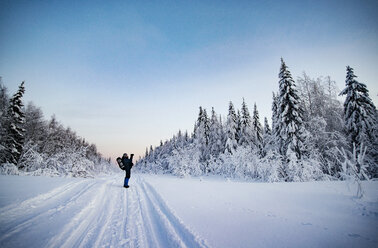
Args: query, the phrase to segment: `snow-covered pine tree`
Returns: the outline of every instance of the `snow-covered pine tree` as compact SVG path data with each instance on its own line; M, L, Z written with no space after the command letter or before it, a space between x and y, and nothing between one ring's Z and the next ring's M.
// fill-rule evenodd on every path
M23 127L25 122L25 116L23 108L22 97L25 91L24 82L22 82L16 94L10 99L9 111L8 118L9 116L8 125L8 135L6 144L7 154L7 162L12 163L17 165L22 151L24 140L24 135L25 131Z
M200 105L199 110L199 112L197 120L195 124L194 132L193 133L193 137L195 141L196 145L201 145L201 142L203 142L205 138L205 130L204 125L205 127L204 121L205 121L203 108Z
M280 138L279 125L278 126L279 120L279 114L278 107L279 103L278 92L276 95L273 91L272 96L273 94L272 101L272 140L275 145L275 149L279 152L280 150L282 139Z
M264 126L262 142L261 156L264 157L265 157L268 151L271 150L272 150L273 141L272 140L272 132L269 126L268 120L265 116L264 121Z
M254 108L252 120L252 127L254 139L255 144L257 148L261 149L262 145L263 137L263 129L259 119L259 114L258 112L256 102L254 105Z
M237 129L236 136L236 140L238 143L239 144L240 144L240 140L242 135L241 130L241 114L239 109L237 110L236 119L236 124L237 122L236 131Z
M203 171L204 173L208 173L209 172L209 168L208 163L210 157L209 146L209 140L210 126L210 122L207 113L206 109L204 109L203 112L203 122L202 120L203 126L203 142L201 148L201 154L200 161L203 165Z
M227 136L225 147L225 152L231 154L235 153L234 152L237 148L237 139L236 141L237 133L237 116L234 107L233 103L230 101L229 105L229 109L225 130L226 128L226 138Z
M27 171L32 171L39 168L41 165L42 156L41 155L43 142L47 134L46 121L44 120L42 110L34 105L32 102L29 102L25 110L25 119L24 130L25 128L24 142L21 156L18 162L18 166L23 169ZM69 137L71 146L77 147L76 145L77 139L72 139L72 135L67 135L67 139Z
M148 162L153 163L155 161L155 157L154 150L152 145L150 145L149 155L148 158Z
M222 134L221 125L218 119L218 117L214 109L215 108L212 108L212 112L210 122L209 142L209 148L210 154L214 157L218 157L218 156L224 149L222 145Z
M226 123L224 123L224 122L221 115L219 115L220 131L221 138L222 142L222 147L221 152L224 153L226 145L227 138L226 127Z
M9 101L9 97L7 93L7 88L2 84L2 80L0 76L0 164L6 162L6 155L7 155L6 151L6 147L7 127L7 120L9 119L8 115Z
M369 96L366 85L357 81L353 70L354 69L347 65L346 88L339 95L347 95L344 104L344 116L346 133L352 148L355 143L357 153L359 151L359 147L363 145L366 146L367 150L366 156L370 165L369 170L373 175L374 177L378 176L378 141L377 118L377 111L375 106Z
M145 158L147 158L149 154L148 149L148 147L146 147L145 154Z
M180 149L184 147L184 137L181 130L179 130L179 131L176 138L175 146L176 148L180 148Z
M243 99L241 111L241 117L240 124L241 126L240 130L241 136L239 142L239 144L245 147L251 145L252 141L252 126L251 128L252 123L251 116L246 103L245 102L244 97Z
M199 115L195 126L195 132L194 136L195 144L200 153L200 162L203 166L203 170L205 173L208 169L207 168L207 162L210 156L208 147L209 145L209 134L210 130L209 121L207 114L207 110L200 107Z
M299 98L295 87L295 83L288 68L281 57L281 66L279 76L279 96L278 106L277 110L279 115L277 126L279 132L280 146L280 152L285 158L288 153L295 153L296 157L300 160L302 156L302 143L304 139L303 134L303 127L302 110L299 103Z
M204 134L203 132L204 139L206 146L207 147L209 143L209 137L210 127L210 123L207 113L206 109L204 109L203 112L203 121L202 121L204 128Z
M184 136L185 147L186 146L191 142L190 139L189 135L187 130L186 129Z
M272 134L271 131L268 121L267 117L265 117L264 120L264 134L270 135Z
M193 133L192 135L193 139L196 139L197 131L198 128L201 124L203 114L203 110L201 105L199 108L199 112L197 120L195 123Z

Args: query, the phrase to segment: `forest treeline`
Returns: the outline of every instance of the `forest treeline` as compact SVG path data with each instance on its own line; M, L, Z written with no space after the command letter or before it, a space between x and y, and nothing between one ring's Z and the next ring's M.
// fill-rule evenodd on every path
M279 74L278 92L273 93L271 127L267 118L260 120L256 103L254 103L252 116L243 98L241 109L236 109L232 102L229 103L228 115L224 121L212 108L210 114L205 108L199 107L199 114L192 133L180 131L170 139L156 147L146 148L145 156L137 162L137 166L142 172L169 173L180 176L214 174L229 177L267 181L302 181L332 179L346 179L350 177L365 179L378 177L378 155L377 110L369 96L366 85L357 81L353 68L347 67L345 89L340 92L330 77L321 77L314 79L306 74L294 81L285 63L282 58ZM344 104L337 99L338 95L346 96Z
M0 172L3 174L15 174L64 176L85 177L91 177L99 173L107 173L113 168L110 163L110 159L106 159L98 152L95 144L90 144L84 139L78 136L74 131L58 122L53 115L49 121L44 118L42 110L31 102L24 106L22 99L25 92L25 86L23 81L17 91L11 98L7 89L3 84L0 77Z

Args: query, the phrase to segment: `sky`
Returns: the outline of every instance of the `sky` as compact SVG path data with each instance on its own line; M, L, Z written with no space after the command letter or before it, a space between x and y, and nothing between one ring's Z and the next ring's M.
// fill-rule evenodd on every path
M24 103L31 101L42 109L47 120L53 115L64 125L76 131L78 135L95 144L104 156L114 158L125 152L143 156L145 148L170 138L180 130L191 133L201 105L209 111L214 107L217 113L226 116L230 100L239 109L244 98L251 112L256 102L262 122L265 116L270 120L272 92L278 90L278 76L281 56L285 61L295 80L305 72L311 77L329 76L336 82L340 90L344 87L347 64L353 67L358 80L366 84L374 103L378 107L378 1L372 1L198 1L36 1L0 0L0 75L4 84L12 95L21 83L25 79Z

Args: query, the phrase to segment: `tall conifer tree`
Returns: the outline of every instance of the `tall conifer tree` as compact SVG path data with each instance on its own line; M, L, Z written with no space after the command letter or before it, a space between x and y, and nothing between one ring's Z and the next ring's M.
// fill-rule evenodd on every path
M378 161L378 146L377 111L375 106L369 96L366 85L357 81L352 67L347 66L346 87L339 95L347 95L344 104L344 116L346 133L352 148L354 143L356 147L364 146L367 147L367 154L370 159L371 167L370 169L372 174L378 175L377 165ZM357 153L358 153L360 149L356 149Z
M9 102L9 98L7 93L7 89L2 83L1 76L0 79L0 163L2 163L6 162L7 155L6 150L6 146L7 146L6 142L6 138L8 134L7 125L7 120L9 119L8 114Z
M252 121L252 126L254 134L256 146L259 148L261 148L263 135L263 131L262 126L259 119L259 114L258 112L256 102L254 105L254 109Z
M226 153L227 151L230 155L231 154L236 150L237 146L237 124L238 126L237 120L237 116L234 107L233 103L230 100L229 106L229 110L227 118L226 127L226 138L227 136L226 145Z
M303 121L302 117L303 111L300 106L299 99L296 88L295 83L288 68L281 57L281 66L279 76L279 92L278 107L277 109L279 117L278 120L277 127L279 134L280 153L286 157L290 152L294 152L297 158L297 159L301 159L302 155L303 139Z
M239 144L246 147L250 145L252 141L252 126L251 128L252 123L251 116L247 106L245 102L244 97L243 99L241 111L241 137L239 141Z
M275 94L273 91L272 104L272 138L275 143L276 143L276 147L279 152L281 144L279 143L283 140L280 137L279 128L279 124L278 126L279 121L279 117L278 106L279 101L278 94Z
M7 162L13 163L17 165L21 155L24 141L24 134L25 130L24 130L23 126L25 122L25 116L23 108L24 106L21 99L25 91L24 82L22 82L16 94L10 99L10 103L8 113L9 120L8 121L8 137L6 138L7 142Z
M363 143L366 145L372 142L374 138L374 128L376 125L376 119L377 113L376 108L369 96L367 88L365 84L359 82L354 78L358 77L354 75L353 68L347 66L346 87L339 95L347 95L344 104L344 114L345 126L348 137L351 143L354 143L358 146Z
M209 144L210 149L209 147L210 153L211 155L216 157L217 156L222 152L222 136L221 125L219 121L218 117L214 109L215 108L212 108L212 112L210 122Z

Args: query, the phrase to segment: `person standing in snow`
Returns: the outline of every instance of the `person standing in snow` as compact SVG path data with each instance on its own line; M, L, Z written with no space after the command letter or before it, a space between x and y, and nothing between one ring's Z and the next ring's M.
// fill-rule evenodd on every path
M125 188L129 188L129 187L128 183L131 175L131 169L133 165L132 161L134 154L131 154L130 158L129 158L127 153L124 153L122 157L123 158L117 158L117 161L119 165L122 170L125 170L126 174L124 181L124 186Z

